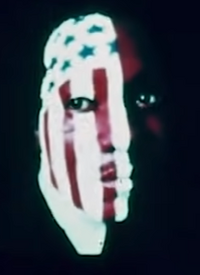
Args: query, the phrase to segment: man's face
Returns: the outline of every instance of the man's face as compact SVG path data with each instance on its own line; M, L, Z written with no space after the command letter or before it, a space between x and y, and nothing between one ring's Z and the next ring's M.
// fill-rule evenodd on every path
M126 108L124 104L124 82L128 79L133 78L136 73L141 70L141 64L127 38L123 32L119 31L118 40L119 50L105 56L102 49L107 49L105 45L113 42L112 36L103 44L96 46L96 58L92 54L89 60L84 59L83 62L73 67L73 60L70 60L69 71L71 68L70 77L65 78L66 72L66 68L62 70L62 81L55 85L54 93L50 96L51 105L41 114L40 132L43 142L42 146L46 154L48 163L52 186L60 192L61 196L67 199L70 205L81 210L94 220L101 221L112 218L116 221L122 221L127 218L129 197L133 184L130 178L133 168L128 155L128 151L131 140L131 133L128 120ZM53 66L66 65L66 60L62 58L57 58L58 65ZM82 41L86 51L89 46L86 41ZM73 36L72 40L77 37Z
M79 95L72 95L71 90L72 82L77 83L80 79L72 79L72 81L61 86L59 90L60 97L64 107L63 128L63 144L65 153L66 167L68 174L72 197L75 206L82 209L89 215L98 220L101 220L113 217L118 221L124 220L127 216L128 212L128 200L132 184L130 177L132 169L127 151L129 147L131 137L121 90L116 87L115 83L109 83L108 71L104 69L96 69L91 72L93 80L93 88L91 90L84 88L89 86L90 79L91 75L85 75L82 83L79 82L76 90Z

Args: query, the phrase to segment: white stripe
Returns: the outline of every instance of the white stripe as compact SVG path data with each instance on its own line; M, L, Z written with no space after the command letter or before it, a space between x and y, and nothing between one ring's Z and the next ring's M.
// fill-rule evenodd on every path
M49 109L49 128L48 126L49 134L49 142L51 155L52 165L52 169L54 173L56 180L58 183L58 190L62 196L67 198L70 203L72 203L72 198L69 181L68 172L66 169L65 151L64 142L64 136L63 131L64 129L63 124L64 114L64 110L59 97L59 93L55 93L53 94L52 95L52 105Z
M127 113L125 107L123 103L123 77L121 65L120 60L118 54L112 55L112 61L107 71L108 83L108 101L110 120L111 125L112 141L115 148L120 151L127 151L130 145L130 132L128 122Z
M74 115L75 132L74 133L74 146L76 154L77 166L77 178L80 194L81 199L83 206L84 211L87 213L97 221L102 221L103 215L103 191L102 184L100 181L100 173L99 169L100 165L100 147L98 143L97 137L97 133L95 117L95 114L92 110L91 112L81 113L75 112ZM81 90L81 95L87 98L94 98L95 94L92 81L92 71L84 73L84 77L83 82L79 82L79 74L77 74L77 79L75 78L73 79L72 88L71 92L73 97L76 97Z
M89 98L89 99L93 100L94 98L94 90L92 80L93 72L91 69L87 69L87 67L83 64L78 68L74 69L74 72L71 77L70 86L72 98L81 97Z
M47 152L45 143L44 124L44 117L46 110L42 109L41 108L39 115L39 137L41 150L40 157L41 162L40 164L40 168L38 176L39 186L43 194L43 196L46 192L47 186L47 182L50 183L50 170L49 165Z

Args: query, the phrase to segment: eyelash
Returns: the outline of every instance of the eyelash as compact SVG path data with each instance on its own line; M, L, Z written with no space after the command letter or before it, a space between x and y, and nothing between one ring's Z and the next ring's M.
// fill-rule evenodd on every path
M70 109L75 110L81 112L85 112L93 110L97 108L97 102L94 100L92 100L87 98L81 97L77 97L79 98L73 98L69 101L67 103L65 106L65 109ZM159 98L155 95L151 94L151 95L140 94L139 97L139 99L135 101L136 105L140 108L147 108L156 104L159 100ZM79 110L82 108L78 107L76 110L76 106L74 107L69 106L75 102L73 101L77 101L77 99L79 104L81 99L81 103L88 101L88 107L85 109L87 110ZM150 100L150 103L146 103L146 98L149 102Z
M91 100L87 98L81 97L77 98L72 98L65 106L66 109L68 109L77 110L81 112L85 112L93 110L95 107L96 109L96 105L97 105L95 100ZM77 109L76 108L76 106L74 107L69 106L72 105L74 103L76 104L75 100L76 102L78 99L78 103L80 103L80 99L83 104L84 100L86 102L87 100L88 106L86 109L85 107L86 110L79 110L81 109L81 108L79 104L78 105L79 105ZM81 104L81 106L84 105L82 104ZM88 111L87 109L90 108L89 109Z
M148 95L142 94L139 96L139 99L135 101L138 107L141 108L146 108L155 104L158 102L158 97L156 95L152 94ZM145 102L147 98L147 101L151 101L148 103Z

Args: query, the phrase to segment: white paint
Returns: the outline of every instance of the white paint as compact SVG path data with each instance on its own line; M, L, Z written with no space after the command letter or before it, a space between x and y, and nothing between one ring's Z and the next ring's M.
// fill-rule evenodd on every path
M43 80L41 91L42 106L39 118L39 131L41 146L41 166L38 178L41 191L48 206L55 220L65 233L73 245L78 254L85 255L96 255L101 254L106 236L106 224L102 221L103 209L103 188L100 179L99 167L104 164L114 159L116 163L118 176L117 186L118 198L115 200L116 222L122 221L128 217L128 200L130 191L133 186L129 178L132 168L128 156L127 151L130 144L130 134L128 126L128 121L125 108L123 102L123 78L120 60L118 53L110 54L107 43L112 42L116 37L114 27L110 18L99 14L92 14L87 16L81 21L74 25L74 19L68 20L62 23L58 28L54 30L47 42L44 52L44 64L47 70L46 75ZM68 175L66 175L65 159L63 143L65 129L62 122L64 115L64 110L58 95L58 88L68 80L71 80L71 90L73 98L79 97L94 98L94 88L92 84L92 70L105 67L108 79L108 84L109 106L112 134L112 141L116 150L114 156L110 154L100 154L100 149L97 140L94 113L74 113L74 143L77 161L77 175L80 194L84 210L77 209L73 204ZM49 172L49 167L44 139L44 112L49 109L49 128L50 144L52 156L52 168L59 186L59 190L56 190L52 185ZM96 47L95 55L82 60L78 53L84 44ZM85 31L94 25L103 26L105 30L101 33L90 34ZM67 35L75 35L75 40L66 47L64 42ZM71 60L72 67L65 71L61 70L64 61ZM53 69L49 69L52 59L57 57L57 62ZM50 92L48 91L49 85L53 81L55 85Z
M103 189L102 184L99 180L100 175L99 168L101 164L100 159L100 150L96 136L96 129L94 113L92 112L87 113L77 114L75 117L75 122L76 128L74 141L75 143L75 149L77 153L77 170L78 184L84 209L87 214L97 221L102 221L103 207Z

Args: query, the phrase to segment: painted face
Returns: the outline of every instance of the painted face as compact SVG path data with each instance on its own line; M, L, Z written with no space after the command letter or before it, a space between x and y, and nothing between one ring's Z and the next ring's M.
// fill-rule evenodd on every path
M127 219L129 198L133 184L130 178L133 168L128 155L128 151L131 140L131 133L128 121L127 114L123 99L123 84L141 70L141 63L137 56L133 46L124 32L115 26L109 18L99 14L94 14L75 20L68 20L53 32L45 48L44 62L47 69L47 73L43 81L41 96L43 103L39 118L39 131L41 147L41 167L39 177L40 188L57 222L65 230L79 254L98 254L94 248L89 248L87 239L87 248L80 244L80 239L92 238L91 234L98 239L105 239L105 220L112 218L117 222ZM82 232L76 234L77 225Z

